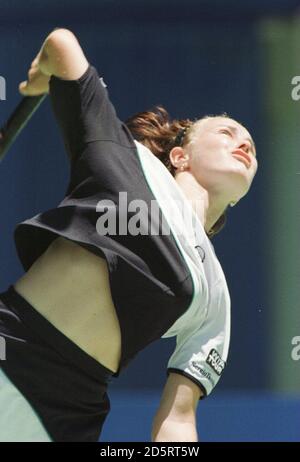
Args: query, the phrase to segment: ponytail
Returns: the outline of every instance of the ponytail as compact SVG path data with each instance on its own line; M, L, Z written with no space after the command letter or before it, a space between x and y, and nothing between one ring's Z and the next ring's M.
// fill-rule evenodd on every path
M179 131L191 126L194 123L188 119L176 120L171 120L167 111L162 106L156 106L153 111L140 112L140 113L134 115L126 121L126 123L134 138L149 148L154 155L160 159L174 177L176 169L169 160L169 153L176 144L176 138Z

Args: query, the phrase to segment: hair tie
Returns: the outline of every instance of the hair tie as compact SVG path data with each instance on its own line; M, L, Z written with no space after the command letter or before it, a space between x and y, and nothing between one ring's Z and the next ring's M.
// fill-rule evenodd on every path
M176 136L174 143L175 146L182 146L184 138L186 134L186 132L189 127L187 125L186 127L179 130Z

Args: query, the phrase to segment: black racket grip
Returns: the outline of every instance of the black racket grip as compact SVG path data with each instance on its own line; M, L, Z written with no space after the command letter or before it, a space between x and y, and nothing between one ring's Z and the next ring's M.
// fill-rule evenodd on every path
M34 113L38 108L47 95L47 93L37 96L24 96L11 115L3 126L0 130L0 161L2 161L5 155L17 137L24 128Z

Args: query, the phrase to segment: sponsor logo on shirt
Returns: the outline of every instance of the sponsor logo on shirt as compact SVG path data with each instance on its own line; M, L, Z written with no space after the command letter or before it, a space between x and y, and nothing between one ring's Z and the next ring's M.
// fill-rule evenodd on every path
M210 373L210 372L207 371L200 366L194 361L192 361L191 364L194 369L195 369L212 384L213 387L215 384L215 383Z
M225 367L225 360L224 362L218 352L214 349L212 349L209 354L206 360L206 363L210 365L210 366L216 373L216 374L220 376L222 373Z

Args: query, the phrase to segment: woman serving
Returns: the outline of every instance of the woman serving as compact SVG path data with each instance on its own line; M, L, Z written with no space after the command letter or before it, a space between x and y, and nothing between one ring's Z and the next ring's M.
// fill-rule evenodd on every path
M124 123L120 121L109 99L105 83L96 70L87 60L74 34L67 29L56 29L46 38L28 73L28 80L19 84L22 95L34 96L49 93L53 109L70 161L70 179L64 199L56 208L41 213L17 225L15 232L16 248L26 273L0 296L0 335L6 338L7 360L0 363L0 405L5 411L6 425L0 425L0 441L97 441L110 406L106 385L144 348L158 338L176 336L176 348L168 363L166 384L152 426L152 441L197 441L196 412L198 400L211 393L220 377L227 359L230 331L230 300L225 278L209 238L223 227L226 208L239 201L248 192L257 169L256 153L252 138L241 124L225 116L205 117L196 121L171 119L163 108L137 114ZM9 404L6 392L17 405Z

